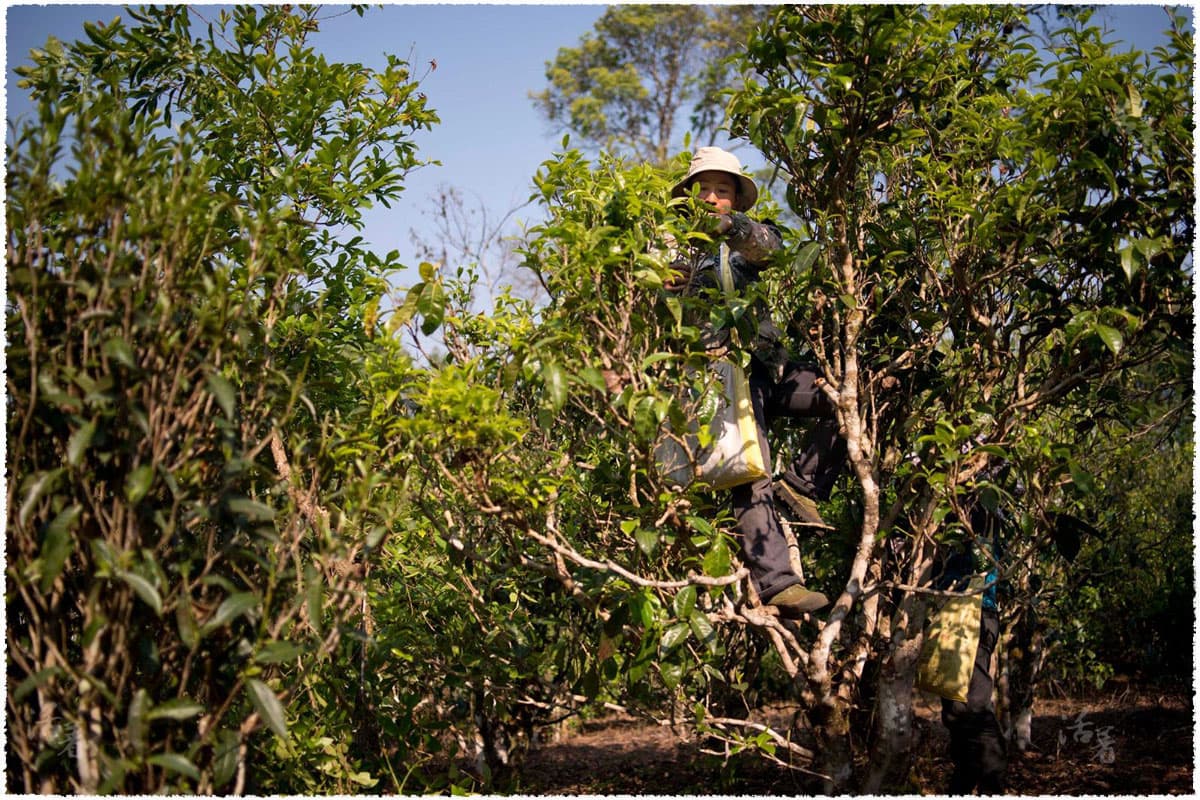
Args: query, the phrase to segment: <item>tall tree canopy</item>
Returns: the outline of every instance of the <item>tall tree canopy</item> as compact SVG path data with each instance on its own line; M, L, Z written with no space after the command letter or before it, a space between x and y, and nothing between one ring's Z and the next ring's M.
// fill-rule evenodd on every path
M532 95L537 108L553 126L576 135L584 146L625 154L663 166L672 151L680 146L684 131L699 139L712 140L723 120L724 91L737 73L730 70L726 58L739 50L750 30L766 14L763 6L623 5L609 7L577 46L561 48L553 61L546 64L547 88ZM686 126L681 118L682 113L691 113Z
M912 593L869 594L868 586L922 585L947 513L966 519L958 504L998 461L1012 465L1026 493L1018 502L1004 485L986 487L1019 517L1009 575L1018 585L1024 577L1015 562L1044 537L1048 509L1094 491L1094 481L1081 465L1081 439L1061 423L1104 409L1108 396L1127 414L1137 395L1130 391L1148 362L1165 368L1160 390L1176 395L1167 422L1187 414L1191 392L1178 369L1191 362L1191 247L1194 235L1190 76L1192 43L1180 20L1156 59L1114 52L1085 12L1069 15L1038 50L1023 12L1009 7L876 7L781 9L750 42L746 63L756 76L732 102L734 129L748 136L790 176L788 203L806 222L812 240L797 252L812 269L799 276L790 302L799 330L826 372L850 450L861 501L860 539L846 589L810 655L808 679L827 715L821 732L835 777L848 762L839 758L839 707L846 710L832 647L844 635L868 651L875 626L908 630L877 652L889 681L879 687L880 752L865 787L877 787L907 736L898 736L911 690L911 645L923 614ZM887 377L899 379L901 392L886 394ZM893 547L885 558L880 536L891 533ZM852 613L860 600L867 617L859 625Z

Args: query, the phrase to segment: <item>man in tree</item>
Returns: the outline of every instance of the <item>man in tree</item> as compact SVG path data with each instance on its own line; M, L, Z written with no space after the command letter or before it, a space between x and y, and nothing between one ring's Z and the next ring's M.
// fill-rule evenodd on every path
M787 542L774 502L777 491L806 525L825 526L817 511L813 496L825 499L845 459L845 445L838 435L833 403L820 389L821 377L814 366L791 361L781 333L764 309L759 310L748 375L751 399L765 464L771 463L766 434L774 418L822 418L807 437L803 451L783 479L774 484L770 476L732 488L732 504L744 556L760 599L790 617L818 610L829 603L824 594L807 589L791 567ZM684 177L673 187L672 196L683 197L694 191L700 201L712 207L712 231L729 249L729 263L736 289L741 290L754 283L782 243L781 232L773 223L752 221L745 213L755 204L758 192L754 182L743 174L736 156L717 147L698 148ZM696 249L681 253L671 266L680 274L667 288L687 293L718 286L717 267L719 256L714 249Z

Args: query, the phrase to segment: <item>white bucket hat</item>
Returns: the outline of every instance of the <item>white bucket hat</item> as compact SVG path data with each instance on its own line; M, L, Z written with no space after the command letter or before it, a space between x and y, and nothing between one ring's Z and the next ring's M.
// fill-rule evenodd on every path
M757 199L757 187L751 179L743 174L737 157L719 147L707 146L696 149L687 173L673 188L671 193L673 197L682 197L687 195L691 181L697 174L707 171L718 171L732 175L738 182L739 189L733 210L744 212L753 206Z

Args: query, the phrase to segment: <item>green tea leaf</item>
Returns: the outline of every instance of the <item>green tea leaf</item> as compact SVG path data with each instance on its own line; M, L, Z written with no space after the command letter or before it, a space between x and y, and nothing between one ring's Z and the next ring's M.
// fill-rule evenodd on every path
M249 678L246 682L252 703L270 729L280 738L286 742L289 738L283 707L275 693L261 680L254 678Z
M1072 459L1067 462L1073 482L1078 490L1085 493L1090 493L1094 491L1095 487L1095 483L1092 474Z
M191 718L205 711L205 706L184 698L176 698L158 705L149 711L147 718L151 720L162 719L169 719L179 721Z
M652 529L639 528L635 531L635 539L640 550L647 556L652 556L657 548L659 541L659 536L658 532Z
M18 513L18 520L21 525L27 524L29 516L34 508L44 495L53 489L62 473L62 468L54 470L36 473L34 477L28 481L28 488L24 499Z
M121 570L116 576L129 585L142 601L152 608L157 616L161 616L163 610L161 596L152 583L145 578L133 572Z
M353 782L367 788L371 787L378 783L378 779L373 777L367 772L356 772L348 775L348 778Z
M675 689L681 682L683 675L683 664L668 663L670 664L660 664L660 671L665 685L670 689Z
M1114 356L1119 356L1124 344L1124 338L1118 330L1109 326L1098 323L1096 323L1093 329Z
M72 466L78 466L85 452L90 446L96 430L96 425L94 421L89 421L83 425L72 434L68 443L67 452L67 463Z
M234 778L238 761L238 752L240 745L240 737L236 731L228 730L221 730L217 734L215 739L213 761L213 785L215 789L220 789Z
M212 371L206 377L206 385L217 401L227 419L232 420L234 416L236 397L234 388L228 379L218 371Z
M703 570L705 575L712 577L721 577L731 573L731 556L726 542L719 538L705 556L703 562Z
M232 513L246 515L251 521L267 521L273 519L276 513L273 508L261 502L246 497L237 497L229 500L227 506Z
M306 607L309 625L321 636L323 627L322 615L323 609L323 586L320 574L313 565L310 563L305 565L304 576Z
M691 610L688 620L689 624L693 633L699 641L703 642L711 651L715 649L716 645L715 630L710 620L703 612L698 609Z
M665 655L685 641L689 635L690 629L687 622L680 622L667 629L663 634L660 640L660 652Z
M12 697L15 702L21 702L32 692L44 685L51 679L63 674L63 668L56 666L42 669L25 679L14 689Z
M221 627L252 609L257 607L259 603L258 597L253 592L238 592L226 598L218 607L213 616L201 628L202 635Z
M556 362L548 361L543 364L542 371L542 377L546 392L547 399L553 412L557 413L565 404L567 396L567 382L564 370Z
M643 359L641 370L644 371L655 364L660 362L679 358L674 353L661 352L655 352Z
M591 367L587 367L578 371L576 374L577 379L591 388L601 392L606 392L607 388L603 375L599 370Z
M74 548L74 539L72 531L82 512L82 507L78 504L74 504L56 515L47 528L40 555L41 563L41 577L38 585L42 592L48 592L62 571Z
M283 641L271 641L263 645L255 655L254 659L257 663L264 664L282 663L292 661L304 652L303 648L291 642Z
M174 772L182 774L196 781L200 780L200 773L196 766L186 757L177 753L165 753L153 755L147 758L147 763L155 765Z
M185 586L181 592L176 603L176 621L181 641L190 649L195 647L199 640L199 635L193 614L190 596Z
M814 241L806 244L801 247L793 264L794 269L797 275L804 275L808 273L820 252L821 248L819 243Z
M115 337L105 342L103 349L104 354L126 367L131 368L136 368L136 362L133 350L125 340L118 337Z
M146 738L148 727L146 714L150 704L149 693L143 688L139 688L135 693L130 703L127 716L126 732L129 740L133 745L135 752L140 753L144 751L146 746Z
M690 584L678 591L675 596L673 604L675 614L678 619L687 619L695 606L697 595L696 586Z
M147 494L153 483L155 472L153 465L146 464L139 467L132 471L126 478L124 489L126 499L132 504L136 504Z

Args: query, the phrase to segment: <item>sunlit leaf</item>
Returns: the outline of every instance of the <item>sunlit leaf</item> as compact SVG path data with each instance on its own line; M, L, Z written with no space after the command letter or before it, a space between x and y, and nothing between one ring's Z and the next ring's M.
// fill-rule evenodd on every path
M673 603L673 608L677 618L683 620L688 618L696 604L697 594L696 586L690 584L677 591Z
M205 710L204 705L182 698L177 698L160 703L149 711L147 718L151 720L160 719L169 719L179 721L192 718Z
M682 664L670 663L660 665L660 673L667 688L672 689L676 688L680 683L682 679L684 669Z
M127 475L124 488L125 498L132 504L136 504L147 494L153 483L155 472L154 465L146 464L135 469Z
M275 693L261 680L254 678L248 678L246 684L250 697L254 706L268 726L277 736L286 741L289 739L287 726L283 707Z
M682 622L674 625L667 629L663 634L660 640L660 651L664 654L668 653L687 639L690 629L688 622Z
M62 473L61 468L55 470L37 473L29 483L25 496L18 514L18 519L21 525L27 524L29 516L37 504L47 492L51 491Z
M67 463L73 466L78 466L84 454L90 446L96 431L96 424L93 420L85 423L72 434L68 443L67 452Z
M105 354L125 367L132 368L136 367L136 362L133 350L128 343L123 338L115 337L106 341L103 349Z
M567 382L564 370L560 365L552 361L546 361L542 367L542 377L546 392L547 399L553 412L557 413L565 404L567 396Z
M793 263L793 268L798 275L803 275L808 273L819 254L821 249L819 242L810 242L801 247Z
M238 617L259 606L259 598L252 592L238 592L228 597L220 604L212 617L202 626L201 631L206 633L221 627Z
M1113 355L1119 355L1124 345L1124 339L1119 331L1109 326L1098 323L1096 323L1093 329Z
M143 688L139 688L130 702L127 715L126 734L133 745L135 752L144 752L146 745L146 738L148 727L147 712L150 705L149 693Z

